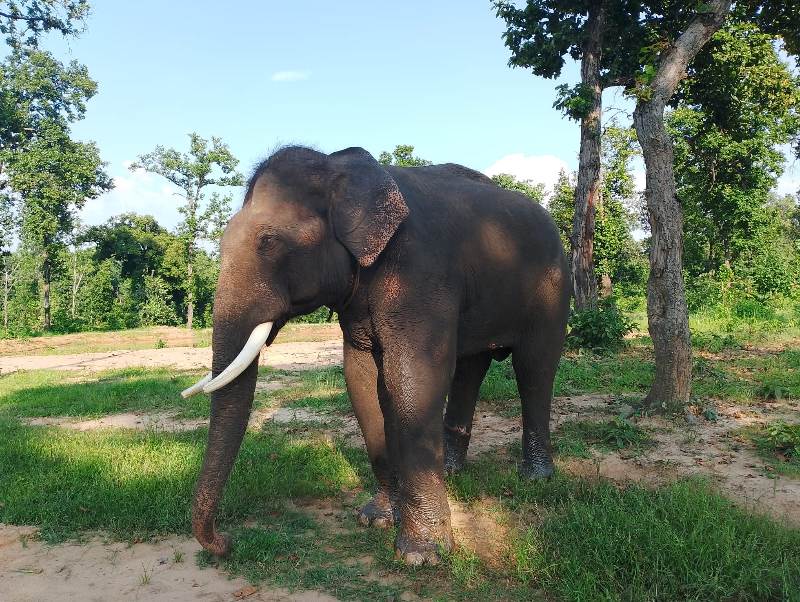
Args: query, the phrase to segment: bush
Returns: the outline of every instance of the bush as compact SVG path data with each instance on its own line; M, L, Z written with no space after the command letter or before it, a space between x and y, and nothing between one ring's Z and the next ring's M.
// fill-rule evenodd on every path
M614 351L624 346L625 342L624 337L633 330L634 324L619 310L613 297L600 300L597 308L572 312L569 321L570 330L567 339L567 345L571 348L585 348L597 351Z
M769 443L772 448L788 457L793 457L800 458L800 424L789 424L783 421L778 421L771 424L766 427L766 436Z
M328 321L328 317L330 313L330 309L326 306L322 306L311 313L293 318L291 322L302 323L325 323ZM336 321L338 316L334 313L330 321Z

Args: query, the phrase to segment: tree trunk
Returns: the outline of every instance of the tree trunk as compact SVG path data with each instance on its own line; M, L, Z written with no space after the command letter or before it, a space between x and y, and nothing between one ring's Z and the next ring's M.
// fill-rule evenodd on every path
M597 287L593 263L593 244L595 228L595 213L600 193L602 88L600 80L600 65L602 53L602 38L605 21L605 10L601 2L596 2L590 7L587 28L587 38L584 46L581 68L581 82L585 89L590 91L592 96L592 107L581 121L581 137L578 176L575 192L575 207L571 240L571 259L573 292L576 309L581 310L595 307L597 303Z
M7 265L4 268L4 278L3 301L3 318L4 330L8 332L8 305L10 292L11 278L11 272Z
M187 319L186 326L189 331L191 331L193 327L194 299L193 268L191 255L190 255L187 267Z
M650 103L641 103L635 110L634 119L646 166L646 197L651 231L650 266L647 301L649 331L654 344L656 372L647 400L651 406L673 406L686 403L689 399L691 383L691 345L682 268L683 234L683 215L676 193L673 168L673 147L663 122L663 106L655 106Z
M77 251L73 255L73 273L72 284L71 307L71 317L74 319L76 315L76 300L82 281L84 274L78 272L77 259Z
M51 328L51 305L50 301L51 285L51 267L50 258L48 252L45 251L43 263L43 313L43 330L48 332Z
M650 257L650 274L648 282L648 323L655 354L655 376L646 400L651 407L674 409L683 405L689 400L691 389L691 344L682 268L683 238L683 215L676 191L674 172L673 145L664 125L664 109L687 70L689 63L721 26L730 10L731 0L711 0L707 11L695 17L684 32L662 56L647 96L641 96L634 112L634 123L646 166L646 199L651 230Z

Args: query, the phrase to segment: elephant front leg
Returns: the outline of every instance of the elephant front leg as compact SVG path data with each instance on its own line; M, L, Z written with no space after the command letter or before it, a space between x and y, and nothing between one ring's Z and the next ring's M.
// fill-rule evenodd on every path
M387 528L394 525L398 518L395 500L397 495L396 471L391 456L383 416L378 399L378 377L376 364L371 352L356 349L345 340L343 348L344 356L344 371L348 393L363 435L368 454L378 485L377 491L373 498L362 507L358 514L358 522L364 526Z
M384 348L382 379L379 383L379 393L387 399L381 406L387 408L397 439L398 501L400 513L400 527L395 544L396 554L409 565L438 564L440 546L449 551L453 544L450 515L444 479L442 416L445 398L452 376L454 362L449 352L445 358L411 356L408 349L393 350Z

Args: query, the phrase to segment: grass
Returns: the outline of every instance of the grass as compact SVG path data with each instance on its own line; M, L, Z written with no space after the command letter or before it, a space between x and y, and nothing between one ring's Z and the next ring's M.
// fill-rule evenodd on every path
M76 333L63 335L59 334L50 334L32 337L12 339L0 339L0 355L63 355L81 353L114 351L124 349L129 350L152 349L168 347L208 347L211 343L211 328L189 330L184 328L162 326L114 331Z
M769 424L747 427L738 432L753 443L761 456L771 468L776 473L794 477L800 477L800 423L790 424L783 421L776 421Z
M800 399L800 349L790 349L753 355L743 351L733 357L699 356L695 358L693 370L693 391L696 396L746 403L763 399ZM557 397L597 393L620 395L631 393L646 393L652 380L654 369L651 353L640 340L624 351L613 355L597 355L589 353L568 353L562 357L554 384L554 393ZM493 363L481 388L481 398L491 403L504 415L516 415L520 413L517 388L510 360Z
M538 526L527 530L513 543L518 575L522 581L537 584L567 600L739 600L796 599L800 593L800 532L786 529L769 520L748 515L701 483L685 480L654 491L634 485L619 489L606 482L579 489L574 499L558 508Z
M603 451L619 450L629 448L636 451L653 444L650 436L644 429L625 419L616 416L613 420L603 422L591 421L567 421L558 428L553 435L553 444L556 451L560 456L572 456L584 458L591 457L591 447Z
M181 418L201 418L209 416L209 398L202 395L183 400L180 396L180 391L195 383L206 372L202 371L176 371L170 368L128 368L87 374L82 372L46 370L16 372L0 377L0 415L19 417L39 417L64 416L90 418L114 413L144 411L176 411Z
M574 477L562 470L544 482L521 481L516 472L520 444L482 456L448 481L449 494L470 510L502 516L502 540L508 544L507 554L491 562L465 547L456 548L439 567L407 568L393 558L393 533L358 528L352 511L374 485L365 452L321 435L319 425L267 424L263 431L247 433L220 510L219 523L236 537L232 554L222 562L200 553L199 560L261 584L325 591L343 600L397 599L406 592L435 600L800 600L800 530L741 510L702 480L684 480L661 486L618 485L602 479ZM39 526L42 537L55 542L100 530L117 539L134 540L189 531L189 506L206 439L206 429L181 433L104 430L85 432L22 425L18 418L40 416L94 417L124 411L173 411L187 417L207 417L208 397L180 398L179 391L195 381L203 372L176 373L171 370L131 369L92 374L51 371L17 373L0 378L0 522ZM749 353L735 342L707 337L698 344L694 373L696 395L739 401L800 398L800 350L795 339L785 351ZM643 393L652 377L652 359L645 339L638 338L617 355L570 353L562 359L556 382L556 395ZM304 372L260 371L289 382L288 388L257 395L257 403L336 412L349 411L341 367ZM584 456L616 449L635 450L650 444L649 434L630 420L565 422L552 436L560 456ZM492 364L481 396L505 415L520 412L510 361ZM757 429L748 435L771 465L793 477L794 458L778 430ZM142 566L142 580L152 570ZM320 504L331 511L313 510Z
M525 482L518 480L513 463L485 457L451 480L451 495L468 504L489 496L498 500L518 517L520 527L512 538L508 572L521 586L544 590L563 600L797 600L800 596L800 532L763 517L752 516L715 492L708 484L699 480L685 480L655 489L634 485L621 487L602 479L578 479L559 472L547 482Z
M0 523L37 525L47 539L57 540L73 536L84 530L102 529L123 540L160 534L187 532L189 525L189 503L200 466L207 436L205 430L176 433L164 433L106 430L79 432L56 428L23 426L8 419L0 422ZM302 496L329 496L360 483L353 465L338 447L321 438L291 436L274 430L264 433L247 433L221 507L221 523L238 523L247 517L274 510L287 498Z
M300 382L270 394L270 403L290 407L302 407L317 410L330 410L345 413L351 411L351 405L346 392L343 370L339 365L320 369L291 373L289 374Z

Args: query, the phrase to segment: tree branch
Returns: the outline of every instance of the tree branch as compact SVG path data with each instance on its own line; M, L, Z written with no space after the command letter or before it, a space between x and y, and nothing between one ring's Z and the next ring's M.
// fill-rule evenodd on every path
M679 83L686 75L689 64L702 48L720 28L730 12L732 4L731 0L713 0L708 3L709 9L705 12L698 14L689 24L684 31L665 53L661 57L656 74L651 84L653 95L651 102L663 105L667 103L674 93Z

